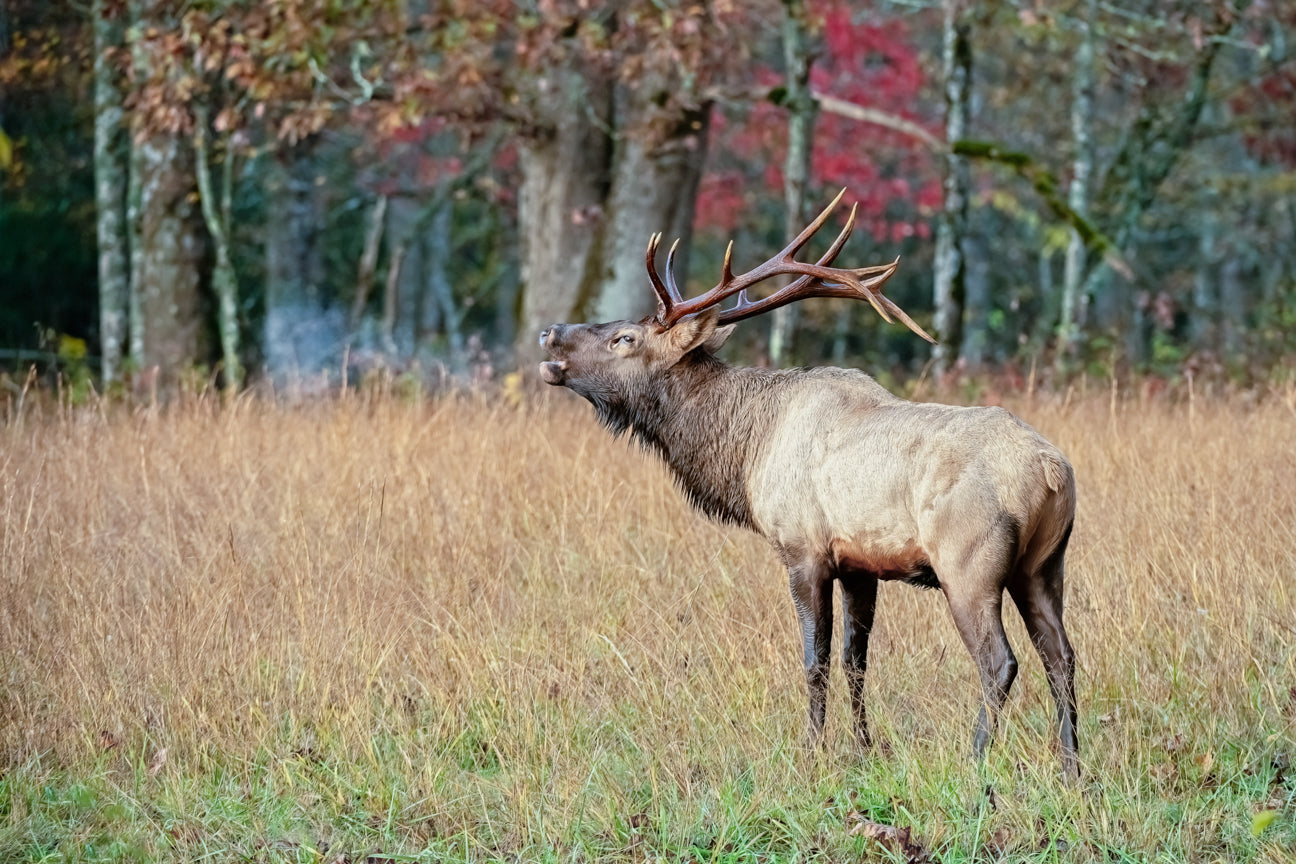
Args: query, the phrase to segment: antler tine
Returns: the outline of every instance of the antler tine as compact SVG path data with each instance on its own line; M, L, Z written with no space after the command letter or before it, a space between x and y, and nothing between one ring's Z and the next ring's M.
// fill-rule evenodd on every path
M937 344L937 340L932 337L895 303L879 291L874 296L898 319L910 330L932 344ZM898 264L898 257L894 263Z
M666 267L666 284L674 303L678 303L682 301L682 294L676 282L674 271L674 261L676 253L680 243L680 239L678 237L673 243L668 252Z
M796 236L780 253L757 269L764 267L773 262L784 262L793 263L793 256L814 237L828 220L846 192L846 188L842 187L836 198L828 202L828 206L819 211L819 215ZM855 205L851 205L849 217L846 221L846 227L828 249L837 249L831 253L835 256L850 235L850 229L855 225Z
M662 282L655 265L655 257L662 237L662 233L658 232L651 235L647 247L645 261L650 281L658 299L658 318L662 319L668 315L673 305L673 299L666 285Z
M853 204L845 225L823 256L816 262L820 267L831 263L844 245L853 230L857 213L858 204Z
M778 256L780 260L785 259L790 261L795 254L822 227L843 197L847 190L844 186L834 198L809 225L798 234ZM857 205L853 205L851 215L848 219L848 226L838 238L840 243L844 243L853 226L854 214ZM840 246L836 241L834 245L839 250Z

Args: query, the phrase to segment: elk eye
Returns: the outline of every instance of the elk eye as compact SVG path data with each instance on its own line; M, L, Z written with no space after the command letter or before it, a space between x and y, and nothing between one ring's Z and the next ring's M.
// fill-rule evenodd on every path
M613 341L612 345L618 345L623 344L629 346L633 345L635 342L635 335L630 333L625 333L617 336Z

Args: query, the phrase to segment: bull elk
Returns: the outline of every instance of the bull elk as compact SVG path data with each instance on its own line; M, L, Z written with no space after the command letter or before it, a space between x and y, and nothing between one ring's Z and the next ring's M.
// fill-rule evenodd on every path
M879 581L896 580L943 591L959 634L979 671L982 701L973 736L974 755L983 756L1018 669L1000 617L1004 590L1013 598L1043 664L1054 700L1064 775L1078 776L1074 655L1063 625L1063 563L1075 513L1073 469L1062 453L1029 425L1003 409L914 403L894 396L861 371L834 368L772 370L732 367L715 356L737 321L808 297L846 297L866 300L886 320L898 319L927 341L932 339L880 290L899 262L854 270L830 266L852 230L855 212L823 256L813 264L795 258L841 200L841 194L780 253L754 269L734 277L728 249L718 285L696 298L684 300L674 277L672 246L663 280L655 267L660 234L648 243L645 264L659 304L656 314L637 321L553 325L539 335L551 359L539 366L543 381L568 388L591 402L601 422L616 435L627 432L664 459L690 503L713 519L749 528L768 540L786 566L802 634L811 742L822 740L832 637L834 580L841 586L844 633L843 660L858 741L868 746L863 683ZM779 274L797 278L761 300L748 298L746 289ZM737 304L720 311L719 304L736 294Z

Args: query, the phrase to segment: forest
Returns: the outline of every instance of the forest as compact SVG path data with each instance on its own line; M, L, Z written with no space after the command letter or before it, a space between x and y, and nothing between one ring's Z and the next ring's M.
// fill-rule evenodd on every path
M148 0L4 0L0 5L0 365L19 378L32 363L75 388L336 381L346 366L478 384L536 360L535 333L550 322L638 317L652 308L643 254L652 233L682 240L675 268L693 294L712 284L731 240L737 267L765 259L842 188L860 216L841 261L857 267L901 259L887 294L940 340L933 349L859 304L834 299L789 306L742 328L731 353L750 363L859 365L883 376L999 374L1048 382L1091 376L1205 377L1247 386L1289 374L1296 320L1296 67L1291 0L1066 0L844 2L840 0L543 0L536 2Z

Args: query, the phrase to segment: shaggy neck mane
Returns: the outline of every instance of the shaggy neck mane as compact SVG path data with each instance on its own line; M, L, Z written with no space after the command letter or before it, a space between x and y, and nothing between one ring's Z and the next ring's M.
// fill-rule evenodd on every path
M617 394L618 398L592 400L601 421L615 433L628 432L645 447L655 450L670 467L680 487L694 506L714 519L753 529L746 481L758 448L765 439L769 418L776 416L777 389L773 384L782 373L732 367L703 350L695 350L664 373L643 379L636 391Z

